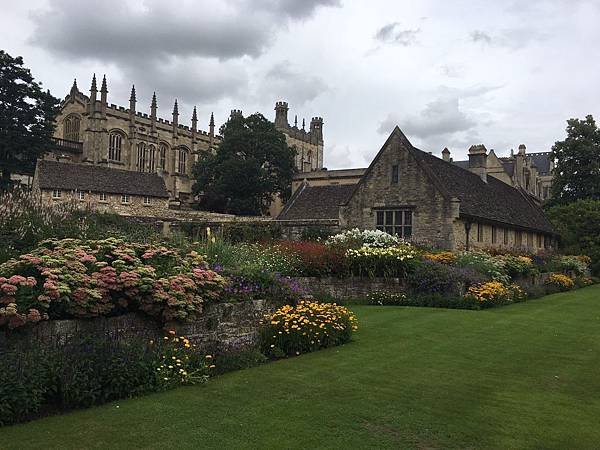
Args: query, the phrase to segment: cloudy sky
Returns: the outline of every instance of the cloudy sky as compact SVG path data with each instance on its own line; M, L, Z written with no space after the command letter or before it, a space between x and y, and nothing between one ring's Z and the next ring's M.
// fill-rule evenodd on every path
M195 104L204 130L212 110L219 125L225 121L231 109L240 108L246 114L258 111L273 119L276 99L290 103L290 118L324 117L325 165L331 168L366 166L397 123L416 147L438 154L447 145L456 159L463 158L470 144L482 143L502 156L525 142L529 151L547 151L556 140L563 138L566 118L600 114L600 0L530 0L526 1L462 0L369 0L230 0L226 1L182 0L104 0L95 2L75 0L0 0L0 47L14 56L22 55L35 76L59 98L67 94L75 76L82 91L88 91L92 73L108 75L110 103L127 106L132 82L137 86L138 110L148 110L153 90L157 92L161 117L169 118L175 97L180 101L180 124L189 119Z

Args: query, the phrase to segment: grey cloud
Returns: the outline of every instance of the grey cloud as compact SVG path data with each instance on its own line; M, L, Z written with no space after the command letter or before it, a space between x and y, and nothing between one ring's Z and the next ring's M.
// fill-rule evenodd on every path
M321 94L329 89L327 85L320 77L304 73L296 70L290 62L286 60L276 64L269 69L259 90L262 95L268 98L275 98L289 101L291 107L300 106L314 99Z
M492 42L492 38L490 35L483 31L479 30L475 30L470 33L470 37L473 42L478 42L490 45Z
M394 114L391 114L381 122L378 131L381 134L386 134L390 132L396 124L400 125L401 129L410 135L425 139L437 136L446 135L471 129L476 125L475 121L468 117L466 113L460 109L458 98L438 98L428 104L419 114L403 119Z
M376 33L374 38L384 43L401 45L402 46L408 46L416 43L417 36L420 32L420 29L402 29L399 22L392 22L380 28Z
M522 48L533 42L547 39L550 35L548 33L538 31L529 27L521 26L523 27L514 27L501 30L496 34L492 35L480 30L475 30L470 33L470 38L473 42L491 46L508 48L513 50Z
M250 0L253 5L280 15L284 17L288 17L296 19L304 19L312 16L316 9L320 7L337 7L341 6L340 0L265 0Z

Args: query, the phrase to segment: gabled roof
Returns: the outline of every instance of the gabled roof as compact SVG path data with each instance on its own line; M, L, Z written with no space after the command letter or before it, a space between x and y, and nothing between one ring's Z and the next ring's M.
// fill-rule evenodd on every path
M465 216L516 226L521 228L549 233L555 233L554 227L541 209L528 194L501 181L492 176L488 176L486 183L476 174L417 149L412 147L412 152L421 163L429 168L431 173L436 177L447 194L460 200L460 213Z
M307 183L303 183L292 196L282 211L277 218L277 220L330 219L339 219L339 206L345 203L347 199L354 189L354 184L327 185L321 186L311 186Z
M417 163L437 189L446 199L457 198L460 202L460 214L467 218L474 218L501 224L506 224L534 231L540 231L548 233L556 233L551 223L540 208L529 195L491 176L487 177L486 183L479 176L455 164L441 159L414 147L398 127L396 126L354 190L345 203L346 205L353 195L365 181L367 177L393 138L397 138L402 146L414 156Z
M109 168L95 165L69 163L46 160L38 160L36 175L38 179L38 184L41 189L51 189L76 190L146 196L162 198L169 197L164 181L157 173L146 173Z

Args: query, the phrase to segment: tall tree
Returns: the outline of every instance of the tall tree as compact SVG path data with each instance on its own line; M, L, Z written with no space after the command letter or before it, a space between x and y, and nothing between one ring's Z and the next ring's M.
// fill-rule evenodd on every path
M582 199L600 199L600 132L592 116L588 115L585 120L569 119L566 127L567 136L565 140L556 142L552 149L552 157L555 163L554 175L552 187L552 204L563 204Z
M193 188L194 194L201 194L200 207L211 211L247 215L265 214L274 196L279 195L285 198L289 192L294 171L295 150L288 146L284 135L274 125L261 114L257 113L244 118L241 114L233 115L222 127L220 131L223 138L216 152L204 154L194 167L193 174L196 181Z
M49 91L43 91L40 83L36 82L31 74L30 70L23 66L23 57L13 57L0 49L0 189L5 189L11 185L11 174L15 173L26 174L32 174L35 167L36 160L51 149L51 140L54 130L54 120L58 110L59 100L52 96Z

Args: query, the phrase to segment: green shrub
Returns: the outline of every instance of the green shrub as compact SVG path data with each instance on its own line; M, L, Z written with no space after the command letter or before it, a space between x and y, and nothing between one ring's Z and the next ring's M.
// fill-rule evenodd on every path
M471 298L465 298L454 295L450 295L438 293L418 294L392 293L384 291L376 291L367 295L368 304L383 306L403 306L428 307L458 309L480 309L480 305Z
M281 238L282 234L282 231L280 226L271 222L234 222L223 225L223 238L228 241L233 243L246 242L250 243L265 242L269 242Z
M475 270L494 280L500 281L507 284L510 280L510 278L506 272L503 262L499 259L485 252L476 250L462 252L457 255L456 265L460 267L467 267Z
M320 303L308 301L300 301L296 306L286 305L265 319L263 329L261 333L261 348L263 353L268 356L274 358L286 356L292 356L342 344L349 341L353 332L357 329L357 322L355 317L349 309L334 303Z
M47 343L47 348L33 348L13 350L4 349L0 363L0 426L31 419L44 412L55 412L87 407L119 399L172 388L182 385L200 384L206 381L214 366L210 357L199 353L187 339L171 333L156 342L130 338L124 339L113 338L93 339L79 336L69 338L68 342L58 345Z
M567 254L586 255L592 258L591 267L594 274L600 275L600 200L580 200L564 205L553 206L546 209L546 213L556 228L561 237L560 244L561 251Z

